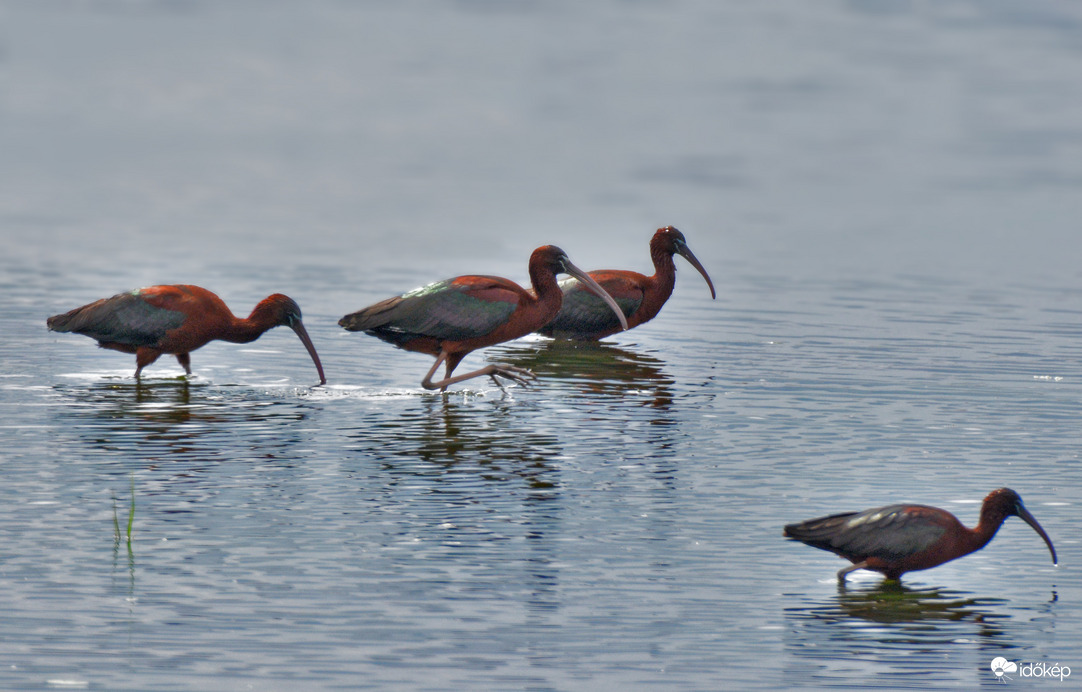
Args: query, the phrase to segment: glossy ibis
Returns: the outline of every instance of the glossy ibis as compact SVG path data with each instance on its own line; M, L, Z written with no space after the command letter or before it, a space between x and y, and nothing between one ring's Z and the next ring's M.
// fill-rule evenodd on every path
M877 571L895 581L905 572L931 568L981 549L991 540L1007 517L1018 516L1035 530L1045 541L1051 552L1053 563L1057 562L1055 550L1048 535L1024 506L1019 495L1011 489L1001 488L990 493L983 501L978 524L974 529L967 528L952 514L942 509L922 505L898 504L863 511L838 514L789 525L784 528L784 536L838 554L854 564L838 572L838 581L844 581L848 573L861 569Z
M94 302L48 319L47 324L50 331L79 333L96 339L100 347L137 355L135 378L140 379L141 371L165 353L174 354L187 373L191 374L190 353L213 340L223 340L235 343L249 343L275 326L288 326L296 332L316 365L321 385L326 381L320 360L302 322L300 308L294 300L282 294L272 295L259 302L247 318L237 318L217 295L201 287L189 285L160 285L138 289Z
M432 283L399 296L390 298L343 317L338 324L350 331L362 331L405 350L426 353L437 358L422 382L423 388L445 390L449 385L486 374L501 386L499 376L524 385L533 377L531 371L505 364L491 364L477 370L452 377L453 370L467 354L474 350L522 337L547 323L558 312L563 297L555 278L557 273L566 273L581 279L605 301L625 328L627 323L615 301L584 272L573 265L563 250L554 246L542 246L532 253L529 263L532 292L507 279L492 276L468 275ZM432 377L441 363L445 364L445 378L433 383Z
M705 278L714 299L716 294L710 278L705 269L688 247L685 237L678 229L668 226L657 230L650 242L650 252L655 270L654 275L648 276L625 270L601 270L590 272L590 276L617 301L626 317L629 329L654 318L671 295L674 287L676 268L672 257L677 254L683 257ZM578 340L597 340L620 331L621 326L612 313L595 295L585 290L583 284L574 279L565 279L559 283L565 295L561 309L553 320L537 331L543 335L555 338Z

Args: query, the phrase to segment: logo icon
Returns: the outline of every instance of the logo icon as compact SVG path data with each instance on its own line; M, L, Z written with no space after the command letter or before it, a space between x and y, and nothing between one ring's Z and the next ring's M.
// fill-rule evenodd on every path
M1005 682L1004 678L1011 679L1006 673L1016 673L1018 669L1017 663L1010 661L1003 657L996 657L991 661L990 668L995 675L1001 682Z

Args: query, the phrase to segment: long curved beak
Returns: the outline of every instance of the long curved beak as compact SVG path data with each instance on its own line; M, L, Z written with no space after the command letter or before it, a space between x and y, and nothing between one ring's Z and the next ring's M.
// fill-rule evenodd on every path
M1016 508L1018 516L1029 525L1040 535L1047 545L1051 553L1052 559L1054 564L1058 564L1056 553L1050 538L1033 516L1025 507L1020 504Z
M326 384L326 380L320 360L313 344L304 326L300 319L294 319L289 326L293 329L304 345L312 359L317 369L320 379L320 384Z
M623 330L628 330L628 324L625 315L611 295L606 291L591 277L584 271L577 267L568 260L564 259L563 264L564 272L580 281L586 288L606 302L618 318Z
M711 291L712 299L716 299L716 293L711 280L705 269L685 243L677 242L676 252L690 263L705 279Z

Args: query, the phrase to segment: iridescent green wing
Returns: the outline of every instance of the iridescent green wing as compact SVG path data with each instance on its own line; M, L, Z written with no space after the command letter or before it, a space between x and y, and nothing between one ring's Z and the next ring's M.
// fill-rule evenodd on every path
M91 303L63 314L49 318L47 324L51 331L81 333L103 343L116 343L134 346L154 346L169 331L182 325L187 316L182 312L155 307L141 297L139 289Z
M573 278L566 278L558 282L563 293L563 301L558 315L538 332L548 335L570 334L585 336L596 333L620 330L621 326L615 314L605 301L584 287L582 283ZM632 285L607 280L599 282L614 298L626 317L630 317L642 304L643 294L641 290Z
M382 337L400 335L402 341L421 336L444 340L461 340L485 335L507 322L518 306L521 290L513 290L511 282L496 277L468 276L431 283L397 297L386 300L343 318L339 324L352 331L368 331Z

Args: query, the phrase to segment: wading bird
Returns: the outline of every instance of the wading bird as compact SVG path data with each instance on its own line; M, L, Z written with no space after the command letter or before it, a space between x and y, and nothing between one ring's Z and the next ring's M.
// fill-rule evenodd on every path
M671 295L674 287L676 268L673 259L674 253L682 256L705 278L714 299L716 294L710 278L705 269L688 247L684 235L673 226L657 229L650 243L650 252L655 270L653 277L626 270L601 270L589 272L590 276L603 288L616 299L626 317L629 329L654 318ZM603 302L585 289L584 285L575 279L565 279L559 283L565 297L562 306L554 319L537 331L543 335L561 339L584 340L597 340L620 331L621 325Z
M990 493L983 501L978 524L974 529L967 528L952 514L942 509L921 505L899 504L857 512L843 513L789 525L784 528L784 536L818 548L833 552L855 564L837 572L839 581L844 581L848 573L861 569L876 571L895 581L905 572L931 568L981 549L991 540L1007 517L1018 516L1035 530L1047 543L1054 565L1057 561L1055 550L1048 535L1024 506L1019 495L1011 489L1001 488Z
M255 306L248 318L237 318L217 295L201 287L188 285L161 285L138 289L94 302L48 319L47 324L50 331L79 333L97 340L100 347L136 355L136 379L140 379L141 371L164 354L174 354L187 373L191 374L190 353L213 340L223 340L235 343L249 343L275 326L288 326L296 332L316 365L321 385L326 381L320 360L301 320L301 310L295 301L282 294L271 295Z
M362 331L405 350L426 353L437 358L422 382L423 388L445 390L449 385L486 374L501 386L499 376L525 385L533 375L528 370L505 364L491 364L471 372L452 377L452 373L461 360L471 351L525 336L548 322L559 310L563 297L555 278L557 273L566 273L583 281L606 302L624 328L628 325L615 301L584 272L573 265L564 251L554 246L543 246L533 251L529 263L529 274L533 288L532 292L507 279L492 276L468 275L432 283L399 296L390 298L342 318L338 324L350 331ZM445 378L433 383L432 377L441 363L445 364Z

